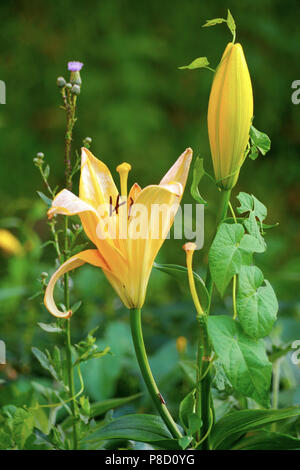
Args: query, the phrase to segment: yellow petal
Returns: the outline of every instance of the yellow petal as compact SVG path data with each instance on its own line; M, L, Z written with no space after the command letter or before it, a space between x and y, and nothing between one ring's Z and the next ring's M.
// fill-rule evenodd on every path
M175 217L183 191L181 183L173 183L171 184L149 186L141 191L132 207L132 211L133 215L129 223L127 246L129 269L129 277L124 284L131 300L131 306L139 308L143 305L149 278L154 260L169 231ZM136 238L136 230L139 215L135 213L140 207L145 209L142 224L147 232L143 238ZM163 210L160 212L157 211L159 207Z
M0 229L0 248L5 252L8 254L15 255L19 255L23 254L23 248L19 241L18 240L12 233L7 230L3 229Z
M81 162L81 171L79 191L79 198L92 205L96 210L99 205L105 203L109 204L111 199L113 205L115 205L118 194L119 194L108 167L102 162L95 157L93 155L88 149L82 147Z
M160 183L160 185L167 184L174 182L181 183L184 191L188 175L189 169L191 163L193 152L191 148L187 148L177 160L163 178Z
M57 271L53 274L50 280L46 289L44 300L45 305L49 312L56 317L63 318L68 318L72 315L72 311L64 312L59 310L56 305L53 296L55 285L59 278L68 272L86 263L99 267L107 271L107 266L105 262L98 251L99 250L85 250L75 255L68 260L59 267Z
M97 245L98 238L96 236L96 232L97 226L100 220L97 212L94 207L77 197L73 193L66 189L64 189L55 197L52 203L52 207L48 211L48 217L51 218L56 214L69 215L67 216L75 215L79 215L85 232L88 237L93 243Z

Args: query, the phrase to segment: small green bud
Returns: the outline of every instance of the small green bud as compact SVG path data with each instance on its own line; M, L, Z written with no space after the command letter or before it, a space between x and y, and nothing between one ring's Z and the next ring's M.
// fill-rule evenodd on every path
M72 88L72 84L71 83L67 83L66 86L67 89L71 89Z
M57 86L60 88L62 88L66 86L66 79L65 81L64 77L61 77L61 76L57 78Z
M76 94L74 95L79 95L81 90L80 86L76 84L74 84L71 89L71 93Z
M42 152L38 152L36 155L38 158L43 159L44 157L44 153Z
M87 144L91 144L92 142L92 138L88 137L85 137L84 141L83 139L83 143Z

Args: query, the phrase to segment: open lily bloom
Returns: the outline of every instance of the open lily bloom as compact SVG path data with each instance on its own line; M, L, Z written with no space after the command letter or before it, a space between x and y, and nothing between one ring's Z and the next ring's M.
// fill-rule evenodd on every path
M185 186L192 157L192 150L188 149L180 156L158 185L150 185L143 189L136 183L131 187L127 198L127 181L130 164L124 163L117 167L121 182L121 193L120 195L109 170L105 164L93 156L89 150L83 148L82 153L79 198L65 188L54 199L48 213L49 219L57 214L70 215L79 215L84 231L97 248L83 251L70 258L53 274L46 289L44 301L47 308L55 317L69 318L73 312L63 312L58 309L53 298L54 287L58 279L67 272L87 263L102 268L105 275L127 308L141 308L144 302L148 281L155 258L170 229L181 200Z

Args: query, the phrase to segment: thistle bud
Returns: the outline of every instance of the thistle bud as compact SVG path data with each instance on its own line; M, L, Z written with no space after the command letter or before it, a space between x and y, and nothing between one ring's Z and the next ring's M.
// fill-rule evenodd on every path
M61 77L61 76L57 78L57 85L60 89L61 88L65 87L66 83L66 79L65 81L64 77Z
M80 75L80 71L83 66L83 63L76 61L70 61L72 62L68 62L68 69L71 73L70 74L70 81L73 85L77 85L80 86L82 82L81 79Z
M74 84L71 89L71 93L76 94L74 95L79 95L81 90L80 86L75 84Z
M247 65L241 45L237 44L229 43L226 48L215 74L210 95L208 110L208 129L211 152L216 180L219 187L226 190L233 188L237 181L240 169L244 160L247 146L253 113L253 97L251 81Z

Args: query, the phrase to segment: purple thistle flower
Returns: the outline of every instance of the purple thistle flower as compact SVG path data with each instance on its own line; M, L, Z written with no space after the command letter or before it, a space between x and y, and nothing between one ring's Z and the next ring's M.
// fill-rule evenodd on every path
M71 61L69 62L68 63L68 70L72 72L76 72L80 71L84 64L82 62L76 61Z

